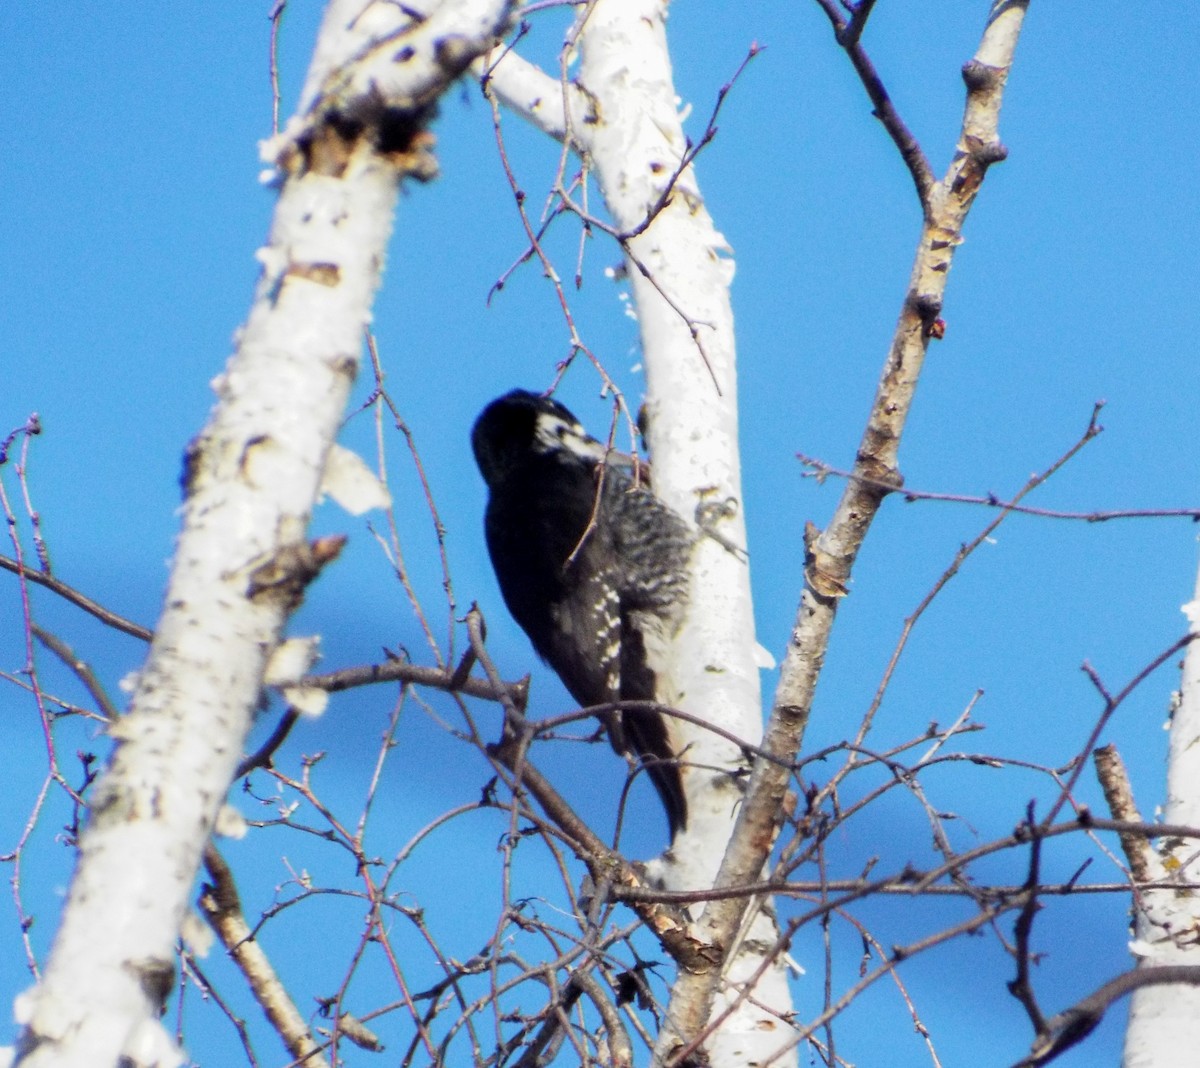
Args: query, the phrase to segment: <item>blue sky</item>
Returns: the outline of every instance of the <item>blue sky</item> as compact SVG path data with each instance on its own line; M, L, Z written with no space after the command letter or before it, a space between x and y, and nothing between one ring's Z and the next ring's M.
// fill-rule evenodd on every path
M58 574L116 611L148 624L155 618L177 525L179 457L212 403L209 386L246 311L273 199L258 183L257 141L270 133L267 6L227 0L162 9L117 0L81 11L53 4L0 7L0 64L12 88L1 118L0 435L38 411L46 430L33 446L29 479ZM908 486L942 492L1008 495L1075 441L1100 398L1106 431L1032 502L1068 510L1197 506L1197 199L1191 49L1200 16L1185 4L1164 24L1109 0L1088 7L1034 0L1001 118L1009 160L989 173L949 280L946 339L933 346L900 460ZM734 248L747 514L760 641L778 656L797 607L805 521L825 522L839 489L801 478L798 451L848 468L902 299L920 221L909 180L815 3L729 5L680 2L669 20L678 85L698 137L718 92L754 41L765 47L732 90L698 172L712 215ZM1016 517L977 553L920 625L883 708L875 744L881 749L955 717L980 688L976 717L989 728L963 747L1061 767L1081 746L1100 705L1078 666L1086 659L1116 688L1182 633L1196 566L1195 529L1185 520L1130 520L1098 525ZM525 266L488 305L488 289L523 250L522 233L497 161L489 110L473 85L448 95L436 128L443 179L405 190L375 325L394 396L419 446L445 527L458 614L476 599L488 616L493 653L511 677L533 669L539 712L565 711L568 700L506 617L481 542L482 485L469 455L468 428L483 403L512 386L547 387L568 340L553 294L534 266ZM967 505L890 502L870 535L838 622L807 743L811 750L843 737L868 703L904 618L989 515ZM959 69L977 45L987 4L957 0L880 3L865 40L897 104L940 174L950 157L963 105ZM294 631L322 634L328 669L375 659L384 645L428 656L412 613L365 524L324 505L315 526L351 534L347 556L313 589ZM990 938L943 949L905 971L946 1064L1013 1062L1030 1037L1003 985L1012 968ZM436 812L477 797L487 769L409 708L375 819L376 849L389 855ZM1128 965L1124 901L1052 902L1038 928L1044 1007L1053 1012ZM437 916L465 924L454 954L467 958L484 932L468 922L495 861L496 822L471 816L404 883ZM959 813L959 845L1011 830L1030 799L1050 796L1044 779L967 765L929 777L937 806ZM338 698L321 721L301 726L286 756L325 750L328 790L354 793L388 715L390 696L375 692ZM637 335L604 271L618 256L598 239L589 244L575 309L584 337L636 399ZM1163 669L1118 714L1108 734L1127 760L1144 813L1161 803L1165 705L1178 676ZM402 545L423 600L445 630L434 539L400 438L388 444ZM852 823L836 843L847 874L870 856L928 858L928 828L912 805L897 800ZM12 685L0 685L17 780L0 809L0 853L12 848L45 764L31 703ZM110 689L141 660L138 644L41 595L37 615L91 661ZM882 1024L843 1040L843 1054L861 1065L930 1063L893 991L879 987L868 1006ZM601 747L547 746L544 766L604 826L621 771ZM24 871L39 953L48 943L66 852L54 845L56 809ZM244 876L248 901L261 910L305 848L268 830L240 856L273 858ZM280 50L285 112L298 91L319 10L314 0L291 0ZM557 163L556 149L511 117L504 130L521 183L536 204ZM867 911L891 943L930 929L944 904L880 904ZM0 670L18 671L24 660L16 583L0 573ZM0 904L0 1003L26 984L13 909ZM593 426L607 418L595 376L579 362L559 395ZM206 1064L229 1056L229 1028L199 1013L190 1048ZM1114 1062L1121 1040L1119 1011L1066 1065ZM573 272L577 235L564 225L548 242L565 276ZM663 844L653 817L630 840L631 851L648 856ZM343 440L373 456L372 423L359 416ZM1065 879L1082 853L1064 843L1047 861ZM84 699L44 654L39 660L64 696ZM808 1006L819 990L816 959L797 996ZM1021 857L993 868L1019 883ZM279 948L298 975L317 965ZM552 49L556 30L532 43Z

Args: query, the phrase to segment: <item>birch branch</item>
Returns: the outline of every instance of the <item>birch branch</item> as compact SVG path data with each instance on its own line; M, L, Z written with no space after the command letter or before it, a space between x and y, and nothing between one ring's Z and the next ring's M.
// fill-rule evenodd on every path
M560 143L567 137L569 126L568 115L579 117L588 114L587 98L577 85L554 78L510 48L481 71L486 86L490 85L503 105Z
M293 1057L307 1068L329 1068L329 1061L321 1054L319 1046L245 918L231 870L215 847L209 845L205 851L204 861L211 883L202 888L198 901L199 908L223 946L243 974L252 993Z

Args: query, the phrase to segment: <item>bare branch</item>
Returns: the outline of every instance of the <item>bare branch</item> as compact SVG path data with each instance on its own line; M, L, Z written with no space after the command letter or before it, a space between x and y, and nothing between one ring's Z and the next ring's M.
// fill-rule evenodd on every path
M468 696L501 702L506 696L519 707L524 707L528 695L529 677L512 682L498 681L499 689L489 680L471 676L462 679L455 669L417 665L396 657L382 663L353 666L326 673L305 676L300 682L301 686L337 692L368 685L383 683L415 684L449 692L460 692Z
M1015 510L1018 503L1049 480L1082 450L1101 431L1096 421L1099 410L1098 404L1093 409L1089 422L1081 436L1042 472L1031 476L1013 499L1012 506L1003 508L1000 514L983 528L978 535L957 550L952 561L914 610L904 621L901 634L885 668L883 676L854 738L854 746L861 746L869 731L917 623L942 591L956 576L969 557L994 534L1004 520ZM856 764L853 758L848 761L843 773L835 776L822 792L827 793L834 789L845 775Z
M849 22L843 17L835 0L816 0L831 22L837 42L846 51L872 103L874 116L879 119L896 146L912 177L923 212L928 216L932 208L931 200L935 181L929 162L915 137L898 113L877 71L861 43L861 36L876 0L860 0Z
M1017 1063L1013 1068L1036 1068L1049 1063L1087 1037L1101 1021L1108 1008L1122 997L1142 987L1165 984L1183 984L1200 987L1200 966L1166 965L1128 971L1107 982L1086 998L1048 1020L1033 1046L1029 1055Z
M1110 695L1090 664L1082 664L1082 670L1089 675L1104 699L1105 707L1073 764L1071 773L1059 796L1042 822L1049 825L1067 802L1085 766L1086 757L1095 747L1099 738L1112 716L1129 695L1151 675L1200 635L1190 632L1179 639L1152 659L1115 695Z
M73 672L96 702L102 716L110 721L114 721L119 713L88 663L77 656L68 644L35 624L31 628L38 640L49 649Z
M1026 6L1021 0L1002 0L994 4L975 59L966 68L986 67L990 76L967 78L967 101L957 153L942 181L932 191L909 287L855 465L855 477L846 488L827 531L809 540L802 600L783 665L763 746L786 761L799 750L840 598L846 594L855 558L885 495L879 484L898 488L902 481L897 465L900 442L929 342L937 335L948 272L968 214L989 165L1003 156L997 128L1003 88L1013 57ZM773 761L757 760L731 843L715 885L720 888L743 885L758 877L768 855L787 790L789 776ZM671 1021L688 1044L705 1028L716 991L716 977L683 974L671 999L689 1014ZM745 901L710 902L699 924L706 937L728 946L744 915Z
M48 589L113 628L148 642L153 634L150 630L109 610L64 582L42 571L23 565L5 555L0 555L0 568L17 574L29 581Z
M217 849L211 844L205 849L204 864L212 883L202 888L198 901L200 910L245 978L250 990L293 1057L303 1064L317 1068L328 1068L328 1061L320 1054L318 1046L301 1015L277 975L259 941L255 939L244 917L232 872Z
M1185 518L1200 522L1200 508L1119 509L1083 511L1068 511L1033 507L1019 503L1033 485L1028 485L1015 497L1007 500L994 493L978 496L917 490L907 486L900 488L886 483L865 481L884 493L892 493L903 498L907 502L928 501L966 504L998 509L1003 511L1035 517L1099 523L1120 519L1147 518ZM798 458L809 470L804 477L815 478L819 483L831 476L844 479L860 477L853 472L837 468L819 459L798 453ZM1091 422L1083 438L1044 475L1039 477L1034 485L1040 485L1085 444L1104 430L1096 421L1102 402L1095 406Z
M525 759L530 732L520 711L509 701L505 700L506 720L504 738L499 744L488 747L488 753L511 772L518 784L528 790L571 841L578 857L586 864L597 886L619 887L638 887L645 882L633 866L603 843L541 774ZM684 915L672 907L651 904L634 906L644 923L659 937L667 951L684 965L701 960L712 949L697 942ZM482 618L476 609L468 615L467 625L473 649L493 685L498 685L499 677L483 643Z
M1034 955L1030 948L1034 920L1040 908L1038 900L1042 838L1034 818L1034 804L1030 801L1022 828L1029 840L1030 852L1027 878L1023 890L1023 901L1015 926L1015 954L1017 970L1016 977L1008 983L1008 989L1024 1008L1037 1033L1041 1033L1045 1026L1045 1019L1037 1003L1030 977L1030 964L1034 962Z
M568 116L575 116L577 121L590 111L590 103L585 94L572 82L555 78L520 56L510 45L494 61L488 56L482 75L484 92L492 90L504 105L556 140L562 141L567 138L569 127Z

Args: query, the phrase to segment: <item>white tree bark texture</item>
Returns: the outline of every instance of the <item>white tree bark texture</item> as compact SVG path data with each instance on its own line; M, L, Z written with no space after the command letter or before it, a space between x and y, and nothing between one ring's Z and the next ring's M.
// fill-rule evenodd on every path
M1122 1062L1124 1068L1173 1068L1193 1057L1200 1040L1200 987L1180 984L1156 984L1138 988L1132 996ZM1178 700L1171 719L1167 771L1167 799L1163 814L1164 823L1200 826L1200 641L1193 641L1186 651ZM1150 890L1135 898L1135 940L1131 947L1141 971L1163 966L1200 965L1200 900L1195 895L1168 890ZM1167 838L1149 856L1149 878L1193 878L1196 865L1195 841ZM1184 607L1192 634L1200 634L1200 576L1193 600Z
M597 122L574 126L616 225L626 232L641 230L627 241L627 268L637 315L646 370L646 410L656 492L686 518L711 505L720 539L702 536L692 562L691 602L685 625L676 640L674 705L753 744L761 739L761 694L747 556L734 550L746 548L738 438L736 350L730 288L735 270L731 251L707 211L693 165L680 170L687 150L666 40L667 4L653 0L601 0L590 12L580 35L579 86L596 105ZM772 909L751 908L726 957L710 1015L720 1023L703 1044L711 1064L720 1068L760 1063L787 1044L792 1003ZM664 859L660 877L669 889L712 887L732 833L742 794L738 773L746 768L741 751L720 735L682 721L673 729L682 742L690 822ZM673 993L655 1051L657 1060L672 1055L686 1039L673 1025L680 995ZM667 182L677 174L668 202L654 214Z
M729 290L734 272L732 253L705 207L682 126L666 38L667 4L661 0L600 0L584 9L576 28L580 63L576 81L564 84L508 52L492 70L492 83L501 100L547 133L568 141L596 177L614 226L622 233L646 371L646 412L655 492L688 519L697 518L714 536L701 536L692 563L691 603L687 622L675 641L674 706L753 744L762 736L761 696L741 491L734 322ZM778 930L769 903L759 901L749 913L726 957L712 1005L712 1018L721 1022L703 1044L712 1064L720 1067L758 1063L789 1045L791 1003L783 954L778 951ZM675 890L712 887L733 828L746 764L741 748L700 725L677 720L671 731L682 743L689 823L664 857L649 868L653 879ZM660 1060L676 1051L684 1041L672 1025L673 999L655 1055ZM794 1050L775 1062L784 1066L795 1059Z
M338 545L306 540L307 523L359 360L363 334L382 272L400 178L431 170L422 127L429 105L491 41L507 14L506 0L455 0L415 23L394 3L332 0L325 15L300 112L265 150L281 184L268 244L256 254L263 268L248 320L236 339L236 350L214 385L218 403L187 455L182 529L159 624L128 713L110 730L117 748L96 790L61 925L42 982L18 999L18 1063L27 1067L172 1066L183 1058L157 1017L174 978L174 950L204 848L237 763L262 688L264 669L290 613Z

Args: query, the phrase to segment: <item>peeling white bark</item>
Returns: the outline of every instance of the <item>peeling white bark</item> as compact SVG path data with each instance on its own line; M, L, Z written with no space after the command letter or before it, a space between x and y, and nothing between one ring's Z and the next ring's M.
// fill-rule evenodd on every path
M1179 984L1143 986L1132 995L1122 1063L1125 1068L1176 1068L1200 1043L1200 988ZM1200 827L1200 641L1193 641L1186 651L1178 703L1171 720L1167 776L1167 800L1163 816L1165 822ZM1140 970L1170 965L1200 965L1200 897L1171 891L1151 891L1143 894L1136 912L1136 940L1132 946ZM1151 859L1149 878L1196 879L1199 864L1194 841L1165 839ZM1200 633L1200 581L1198 577L1194 600L1184 607L1193 634Z
M630 240L629 278L634 295L647 376L647 407L655 492L689 520L703 504L731 505L714 529L735 548L746 547L737 435L735 344L729 290L734 268L728 245L712 223L690 166L677 180L671 199L643 232ZM576 128L616 226L629 232L643 225L686 152L665 38L665 5L653 0L606 2L595 5L580 37L580 85L599 113L596 121ZM761 735L761 703L746 559L711 537L701 538L694 564L692 598L676 679L679 706L754 743ZM727 841L731 808L740 793L718 777L697 775L689 772L689 833L675 849L679 878L691 885L706 885L717 869L700 842ZM692 763L738 767L741 754L729 743L700 728L677 723Z
M268 245L257 254L263 269L252 309L225 372L216 380L217 405L189 455L183 525L163 612L129 712L111 731L117 743L110 766L98 784L61 926L42 982L18 1000L19 1064L29 1066L174 1065L182 1058L157 1013L174 979L174 948L202 854L237 763L261 688L265 666L291 611L323 561L321 548L306 541L306 526L358 362L364 326L380 279L404 157L377 153L369 116L431 99L488 43L507 6L502 0L454 2L454 19L434 17L412 26L396 4L334 0L327 12L302 115L273 146L285 173ZM412 48L399 82L382 77L377 64L360 79L353 62L377 54L375 38ZM356 131L321 129L331 108L360 118ZM312 89L337 84L336 100ZM396 100L380 96L380 87L401 93ZM359 90L372 93L366 104L352 95Z
M730 249L707 210L691 165L679 175L668 203L629 244L628 271L639 323L647 381L646 405L656 493L688 518L700 507L726 505L714 527L726 544L703 536L693 560L691 601L686 624L677 640L675 705L754 744L762 737L761 699L748 563L729 547L746 548L739 455L735 336L729 290L735 270ZM573 127L598 178L609 211L620 229L633 232L644 224L687 152L664 30L667 5L656 0L601 0L590 12L580 38L579 85L595 105L596 121ZM744 768L740 751L723 738L686 722L672 727L689 766L684 776L690 820L657 872L669 888L711 887L732 831L742 791L731 773ZM770 910L756 910L730 962L713 1013L731 1012L704 1048L717 1068L760 1062L780 1047L790 1030L780 1018L792 1008L783 962L775 958L754 986L754 1001L738 996L776 943L777 931ZM659 1041L660 1057L675 1041L668 1023Z
M691 607L677 643L674 705L753 744L762 736L762 711L741 489L734 326L729 290L734 272L731 250L709 216L692 166L679 171L687 151L666 41L667 4L658 0L600 0L581 14L578 79L565 87L511 53L497 63L491 82L501 100L554 137L568 138L596 176L609 213L618 229L629 234L627 267L639 325L647 380L646 400L655 492L689 520L707 505L706 519L719 538L702 537L693 560ZM711 887L734 825L744 762L740 748L703 728L677 720L672 736L684 754L689 826L650 871L670 889ZM778 932L770 908L755 909L730 962L713 1014L730 1013L705 1048L717 1068L767 1061L793 1033L782 1017L792 1008L784 966L777 952L753 986L754 1003L743 997L747 983L775 948ZM668 1021L659 1044L660 1057L676 1042ZM677 174L669 202L653 215L664 190ZM791 1049L776 1064L795 1062Z

